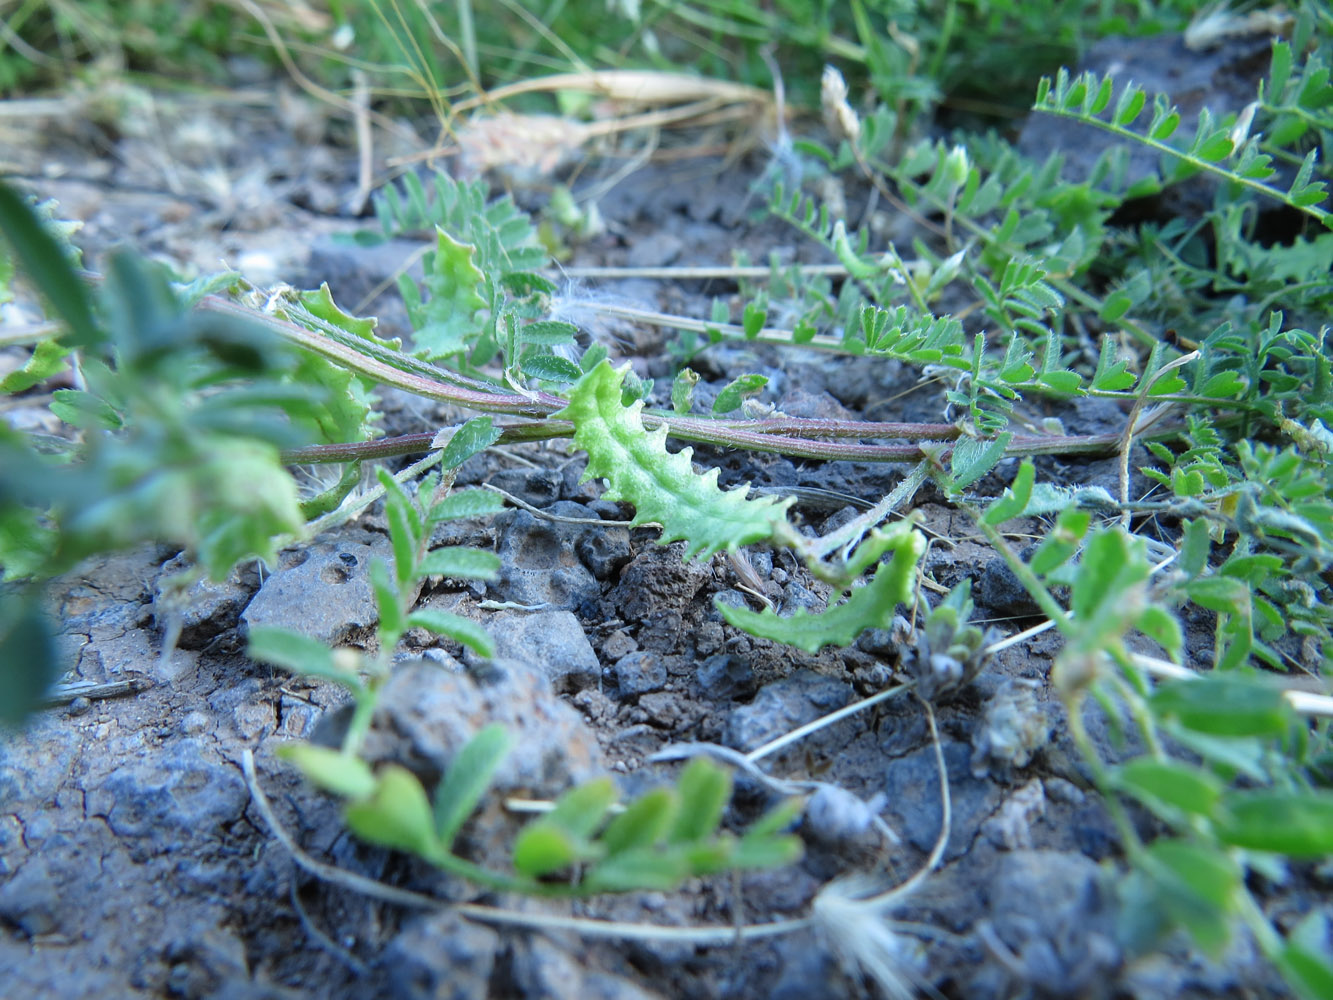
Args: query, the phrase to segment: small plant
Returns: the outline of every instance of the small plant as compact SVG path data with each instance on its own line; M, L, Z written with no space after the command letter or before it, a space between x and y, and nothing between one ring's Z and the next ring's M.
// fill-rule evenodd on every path
M768 210L836 259L839 279L774 266L767 281L749 276L736 323L724 304L707 318L650 316L683 331L674 353L686 360L722 341L806 349L901 365L940 385L938 424L796 419L743 402L766 386L752 373L732 379L709 414L692 413L692 372L672 383L669 406L595 344L578 354L573 326L548 318L553 288L530 223L508 200L488 201L484 185L409 179L377 200L380 235L429 232L424 281L399 283L416 335L406 352L334 306L327 290L236 300L236 279L185 288L127 256L115 259L99 311L51 228L0 187L0 227L64 324L6 389L29 388L73 356L87 388L56 394L56 412L84 434L53 463L22 435L0 431L0 558L10 579L42 578L101 548L165 536L185 546L214 575L308 529L284 461L350 463L425 451L432 456L398 478L380 470L394 564L374 569L379 648L361 656L287 633L256 632L253 656L335 681L351 691L355 711L342 748L293 747L288 755L312 781L346 799L347 824L367 841L408 851L487 887L551 896L674 886L692 875L785 863L796 855L784 806L736 837L719 831L730 780L712 764L692 762L675 786L648 793L614 816L609 782L578 786L516 837L508 872L483 869L453 853L457 833L483 797L506 744L502 731L483 728L461 752L432 795L403 767L370 768L358 755L403 631L420 625L488 655L490 641L474 622L414 609L423 580L436 575L485 578L498 567L490 553L429 546L436 523L497 510L491 494L452 492L452 471L471 452L498 443L569 437L614 498L697 559L760 544L783 549L835 594L821 613L718 608L730 626L813 653L914 615L904 668L926 711L981 673L995 644L973 624L966 584L930 609L917 595L924 540L913 517L884 526L928 481L975 522L1064 640L1051 672L1074 739L1117 826L1126 864L1123 939L1138 952L1181 930L1216 954L1240 922L1297 991L1324 997L1333 978L1320 916L1280 931L1246 878L1333 855L1327 724L1309 722L1273 670L1327 671L1333 652L1327 579L1333 543L1333 383L1325 318L1333 293L1328 266L1329 26L1325 12L1302 7L1254 102L1228 116L1202 114L1194 137L1178 141L1179 111L1131 84L1062 72L1038 86L1036 107L1162 153L1162 170L1131 178L1123 149L1107 152L1082 182L1067 181L1058 155L1034 164L995 137L913 142L911 117L935 98L920 90L862 117L836 71L823 76L826 109L841 131L838 147L792 144L812 173L859 178L923 227L912 248L884 246L832 199L787 180L771 188ZM908 467L900 486L861 515L820 538L793 524L790 501L718 488L717 472L696 472L693 451L669 452L666 438L805 458L897 462ZM850 7L855 47L839 33L824 40L859 60L874 82L943 78L955 52L961 4L887 42L869 29L870 3ZM433 434L373 439L372 381L485 413L441 446ZM1199 218L1115 228L1112 213L1134 199L1205 174L1216 181L1212 206ZM1037 454L1115 455L1115 488L1038 481ZM30 590L0 618L0 652L35 656L49 674L50 654ZM1055 414L1084 399L1118 403L1124 424L1108 435L1067 435ZM1085 731L1095 709L1143 752L1110 764ZM672 8L682 19L705 11L750 38L769 15L711 3ZM221 459L267 484L259 509L241 506L221 481ZM1253 223L1261 208L1286 212L1299 230L1290 245L1265 245ZM1028 559L1014 554L1002 529L1021 518L1040 535ZM1213 642L1187 649L1182 615L1208 622ZM1128 818L1129 801L1168 831L1152 841ZM923 873L939 862L948 832L948 782L942 780L943 838ZM996 477L1011 458L1023 460L1002 495ZM853 915L878 914L879 896L865 892ZM354 475L317 506L345 503ZM991 6L1001 17L1027 17L1016 5ZM1134 464L1151 487L1135 496ZM868 933L862 951L892 943Z

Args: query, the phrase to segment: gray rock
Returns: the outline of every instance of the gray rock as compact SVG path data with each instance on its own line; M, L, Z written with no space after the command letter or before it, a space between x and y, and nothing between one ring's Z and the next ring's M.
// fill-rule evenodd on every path
M610 579L629 562L632 553L628 528L609 525L603 528L586 527L575 546L581 561L598 580Z
M372 545L361 541L316 542L293 554L298 561L277 570L264 582L241 616L247 627L283 627L295 630L330 645L336 645L352 631L374 625L378 620L378 613L368 575L370 563L376 558L391 559L388 539Z
M519 821L502 808L503 797L513 794L551 798L606 771L597 739L577 711L557 697L546 675L530 663L499 659L491 662L482 677L444 671L431 663L409 663L398 666L382 690L374 725L366 740L362 754L372 763L394 761L411 769L431 791L457 753L479 730L492 723L503 725L510 735L510 749L495 774L491 789L467 827L479 860L505 867Z
M975 594L978 603L1006 615L1029 616L1039 613L1039 608L1007 563L1002 558L994 558L987 563L976 586Z
M440 911L413 920L393 939L385 950L382 959L394 997L400 1000L485 1000L500 943L500 936L492 929L466 920L451 911Z
M558 692L576 691L596 683L600 672L600 664L578 619L569 611L541 611L498 614L487 620L487 628L495 644L497 657L523 661L542 671Z
M1024 985L1045 995L1080 996L1109 979L1120 962L1120 951L1114 940L1114 904L1101 879L1101 871L1095 862L1076 854L1051 851L1016 851L1003 857L989 891L991 921L995 934L1020 961L1026 980Z
M890 762L881 790L887 802L885 818L904 840L923 853L931 851L940 833L941 811L938 770L934 747L927 745L904 757ZM970 748L964 743L946 742L942 748L948 774L951 802L951 829L945 855L946 862L965 854L978 834L980 826L998 808L1003 796L999 785L973 777L969 769Z
M498 599L527 605L573 610L601 596L601 589L594 575L580 560L577 548L585 527L540 519L525 510L509 510L494 519L500 535L497 551L501 561L501 568L497 579L491 583L491 589ZM588 517L587 508L568 502L559 502L550 508L552 512L566 516Z
M15 926L29 937L51 934L62 926L62 891L65 881L52 871L50 861L39 854L29 858L15 874L0 885L0 919Z
M178 593L169 585L172 575L189 570L191 564L181 554L163 565L163 575L156 586L153 607L158 628L165 628L173 613L179 615L181 629L178 645L186 649L199 649L238 625L240 615L258 586L258 579L251 563L238 566L220 583L205 577L197 580L183 593Z
M539 997L549 1000L653 1000L661 995L649 991L622 977L588 966L585 961L577 960L566 951L541 935L531 935L515 945L512 969L512 977L517 987L516 996Z
M632 697L661 689L667 680L667 670L660 658L652 652L641 651L631 653L619 659L613 667L622 696Z
M561 473L548 469L508 469L498 472L489 478L489 482L535 507L544 509L559 500L564 483Z
M724 729L724 742L733 748L749 751L780 735L845 705L853 699L853 689L846 683L802 669L789 677L763 687L752 703L734 709L728 714ZM811 738L814 745L840 731L836 725Z
M736 656L724 653L710 656L701 664L695 676L702 693L709 698L720 700L747 695L756 689L756 680L750 663Z
M133 842L130 849L138 855L151 855L181 848L190 835L217 836L219 829L239 819L248 804L248 793L236 767L205 755L197 739L181 739L165 749L122 762L103 783L87 790L87 814L102 817L117 836Z

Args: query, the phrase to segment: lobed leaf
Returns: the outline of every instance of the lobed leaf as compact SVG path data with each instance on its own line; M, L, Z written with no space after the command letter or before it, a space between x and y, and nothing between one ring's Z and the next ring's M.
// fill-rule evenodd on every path
M698 475L690 464L691 448L672 455L665 449L666 427L649 432L642 425L639 401L627 407L621 402L622 386L628 366L617 370L603 362L580 379L570 392L570 404L554 416L575 422L574 443L590 455L583 480L599 476L609 480L605 499L629 501L637 507L633 525L656 522L662 525L661 543L685 540L687 557L708 555L771 538L786 523L785 512L792 499L747 498L748 488L727 492L717 487L717 469Z

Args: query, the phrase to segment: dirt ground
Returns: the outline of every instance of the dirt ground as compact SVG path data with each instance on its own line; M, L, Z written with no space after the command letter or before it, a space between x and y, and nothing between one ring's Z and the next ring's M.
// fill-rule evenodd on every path
M829 781L876 806L901 843L805 818L806 858L790 869L565 907L494 897L349 837L332 803L273 755L285 740L334 738L343 698L336 688L253 664L242 653L247 625L295 624L335 644L364 645L374 633L366 566L387 552L384 521L374 512L265 568L244 565L225 584L198 588L178 650L163 658L159 581L179 565L171 548L148 548L99 560L54 586L51 600L74 681L139 680L133 694L56 705L0 745L0 967L6 997L366 998L595 997L803 998L877 995L838 961L836 943L811 933L724 948L607 941L486 926L444 908L425 912L367 897L299 870L257 811L241 772L243 751L254 751L260 781L288 833L316 859L395 885L452 899L677 926L800 916L827 880L858 869L904 878L923 864L941 827L938 779L924 712L913 698L893 699L824 730L764 764L772 776ZM501 651L493 666L414 633L381 710L371 756L406 760L425 774L485 721L507 723L524 762L511 790L547 796L588 775L611 771L627 796L675 772L648 759L669 744L709 741L745 750L890 684L902 652L887 632L813 657L725 626L713 600L756 606L727 558L688 564L649 529L629 530L595 483L578 483L584 460L560 443L487 452L465 465L459 482L494 484L551 514L604 520L604 526L553 522L521 510L451 528L451 539L495 548L506 566L496 584L427 590L422 601L484 621ZM903 963L924 993L975 1000L1020 996L1267 997L1286 993L1243 934L1219 962L1177 946L1137 959L1116 944L1118 840L1071 743L1047 674L1059 641L1050 633L998 653L978 680L938 711L952 799L952 829L942 868L901 908ZM368 223L343 214L356 177L346 124L266 80L253 99L157 97L113 123L93 124L81 112L3 121L0 166L85 225L78 237L93 270L116 242L205 271L233 265L258 284L329 285L343 306L379 316L388 336L407 332L396 291L368 297L417 245L404 240L368 253L333 240ZM701 160L647 166L618 183L598 204L608 231L578 246L568 265L728 264L738 249L755 261L819 259L793 230L754 218L751 184L765 164L762 155L735 165ZM939 421L943 391L894 364L717 346L694 360L703 396L744 371L770 376L768 400L790 415ZM971 577L981 620L1005 636L1035 623L1034 608L958 513L927 487L913 501L933 542L923 568L940 589ZM723 484L817 488L875 502L901 480L898 466L802 462L698 448L696 462L721 467ZM706 318L713 296L735 296L734 283L630 278L575 289L653 309ZM674 371L667 334L603 319L583 328L665 390ZM749 559L778 609L820 608L828 594L794 562L759 551ZM436 405L389 393L384 408L390 433L428 429L458 419ZM1040 473L1072 485L1113 482L1110 459L1047 459ZM1059 414L1072 432L1120 431L1118 408L1080 406ZM483 860L516 822L492 809L469 832L469 850ZM795 509L801 522L826 531L856 509L805 496ZM770 804L772 792L741 775L736 810L746 820ZM5 412L12 422L45 429L44 398L27 395ZM975 488L993 496L1014 472L1011 461ZM1191 655L1208 660L1210 632L1191 628ZM995 735L1017 715L1016 752ZM488 610L483 601L510 602L539 610ZM1099 719L1088 723L1112 755Z

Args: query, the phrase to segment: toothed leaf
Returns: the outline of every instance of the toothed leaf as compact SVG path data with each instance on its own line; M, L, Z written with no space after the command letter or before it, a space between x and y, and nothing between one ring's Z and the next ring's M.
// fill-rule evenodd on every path
M555 417L572 420L575 425L574 443L590 455L583 478L604 477L609 481L605 499L629 501L637 507L633 525L655 522L662 524L661 544L685 539L688 556L708 557L717 552L769 539L785 520L785 511L792 501L747 497L748 488L727 492L717 487L717 469L700 475L691 467L689 447L674 455L665 450L666 428L646 431L640 418L641 403L621 405L622 385L628 366L617 371L604 362L582 377L570 392L570 404Z

